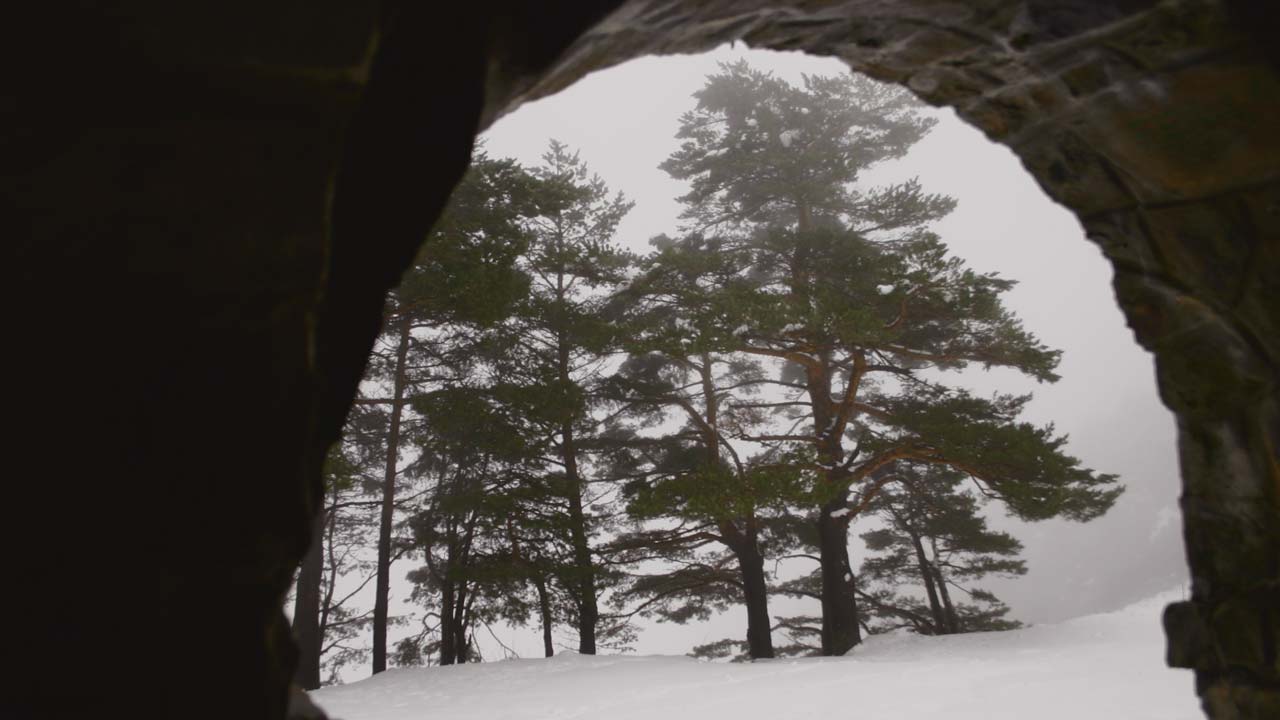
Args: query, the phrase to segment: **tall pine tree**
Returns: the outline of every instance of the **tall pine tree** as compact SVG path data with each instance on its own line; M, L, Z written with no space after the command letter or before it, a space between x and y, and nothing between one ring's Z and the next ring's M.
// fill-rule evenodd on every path
M366 372L366 387L376 387L375 395L356 402L379 407L386 425L377 556L372 647L373 673L387 669L390 576L399 479L406 471L411 399L447 376L449 360L443 357L430 334L450 325L474 327L489 325L505 317L513 303L525 293L525 277L515 269L516 260L527 247L532 179L515 161L491 159L480 149L442 216L429 235L421 253L388 299L383 331Z
M695 231L677 244L683 253L717 253L737 274L709 274L687 287L687 302L695 305L711 293L738 352L782 362L779 382L791 391L778 405L791 414L775 431L739 437L772 446L790 468L806 472L812 484L810 505L821 563L822 651L841 655L860 641L856 588L848 554L848 525L893 477L894 464L905 461L942 464L970 473L1020 517L1089 519L1104 511L1117 496L1113 476L1094 474L1060 451L1066 439L1017 419L1028 397L980 398L941 382L942 372L977 365L1010 367L1042 381L1052 381L1059 353L1044 347L1003 307L1000 297L1013 283L966 269L926 227L953 207L951 199L925 194L914 181L877 189L857 189L858 173L875 162L903 154L928 128L905 92L856 78L807 78L801 89L740 64L722 67L698 95L698 108L682 118L682 146L662 167L690 184L684 215ZM652 276L668 271L659 263Z
M515 306L515 311L487 336L485 348L489 372L484 395L536 459L541 471L525 469L524 488L538 487L538 493L522 493L528 510L531 497L540 494L556 504L557 521L511 531L526 562L535 586L539 585L544 628L551 622L550 589L545 585L552 576L570 601L569 622L579 630L579 653L595 654L601 625L600 594L608 573L594 545L603 523L597 485L609 479L598 476L596 440L603 427L600 412L607 401L598 390L618 343L617 329L601 315L608 298L626 277L632 259L612 239L618 224L633 205L618 194L611 194L605 183L591 172L578 155L554 141L535 170L534 214L526 225L531 240L518 266L529 280L527 292ZM561 531L570 556L560 562L538 548L552 548L544 533Z
M679 622L701 617L739 601L747 611L747 655L754 659L774 657L764 554L777 539L776 526L788 503L799 499L799 474L774 462L769 452L749 457L731 441L759 423L762 408L771 406L756 399L759 388L770 384L759 361L732 350L737 341L726 328L732 313L718 305L722 298L713 288L738 273L729 256L710 252L685 252L682 245L662 237L655 239L656 251L641 265L640 280L616 297L615 305L627 307L625 326L632 355L612 381L618 400L629 405L641 428L674 418L682 423L674 432L633 436L633 478L625 488L630 516L641 522L678 518L678 525L630 533L618 542L632 554L645 559L662 559L669 567L635 577L623 598L638 601L643 612Z

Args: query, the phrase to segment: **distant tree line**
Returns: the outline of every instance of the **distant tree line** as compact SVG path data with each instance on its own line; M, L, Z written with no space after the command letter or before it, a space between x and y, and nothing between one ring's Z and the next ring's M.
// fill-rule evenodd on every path
M858 183L864 169L906 153L933 125L905 92L854 76L807 77L799 87L737 62L710 76L680 123L681 146L660 167L688 185L679 233L653 238L648 255L627 253L613 237L632 205L589 171L578 155L554 141L536 168L478 153L421 254L387 302L384 325L344 435L326 469L327 502L298 578L294 618L303 657L298 682L314 688L350 663L449 664L479 660L477 633L495 623L536 628L550 657L558 629L572 633L582 654L623 647L634 639L637 616L682 623L741 605L747 617L745 636L694 648L706 657L767 658L785 654L843 655L869 634L904 627L930 635L1015 628L1002 602L976 584L988 576L1026 573L1016 538L988 528L983 511L992 502L1018 518L1090 520L1106 511L1121 491L1114 476L1091 471L1063 451L1064 436L1019 419L1030 395L976 396L957 384L955 370L1004 366L1046 383L1054 381L1059 352L1045 347L1002 303L1013 281L967 269L929 228L954 208L953 199L926 193L915 180L872 189ZM389 592L393 565L409 568L417 626L388 648ZM770 614L769 599L780 596L812 599L817 614L790 618ZM859 569L850 563L849 529L857 521L869 556ZM372 582L374 607L358 611L351 600Z

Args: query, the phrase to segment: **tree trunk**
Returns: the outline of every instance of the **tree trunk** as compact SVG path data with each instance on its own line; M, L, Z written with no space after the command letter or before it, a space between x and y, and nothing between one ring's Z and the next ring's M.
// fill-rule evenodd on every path
M939 569L935 569L939 591L942 600L945 616L947 623L948 632L952 634L957 634L961 632L958 616L950 598L946 582Z
M468 628L465 624L461 623L455 629L456 650L455 664L466 664L469 660L469 654L470 648Z
M453 599L453 616L451 620L453 624L453 661L460 665L465 665L467 660L467 651L471 649L471 642L467 635L468 626L467 619L471 614L471 598L467 586L467 581L464 574L462 579L458 580L457 589Z
M410 317L402 312L399 324L399 340L394 371L392 403L387 440L383 493L380 518L373 627L372 672L376 674L386 669L392 524L394 519L395 490L403 399L406 383L406 364L410 338Z
M456 526L450 522L444 570L439 578L441 589L441 646L441 665L463 664L468 660L468 625L470 598L467 576L471 535L474 525L468 527L464 536L459 534Z
M741 532L731 519L722 519L719 524L722 541L736 556L741 577L744 601L747 611L747 637L749 653L752 659L775 658L771 637L771 621L768 609L768 591L764 571L764 560L758 546L755 515L751 513L745 520L747 531ZM708 464L715 467L721 464L719 427L718 422L718 402L712 368L713 360L711 354L703 351L700 356L699 371L705 410L703 440Z
M822 507L817 523L818 529L822 585L821 598L823 620L822 627L822 654L829 656L841 656L861 642L861 633L851 567L848 554L847 517L832 517L832 513L847 509L847 492L843 492Z
M545 578L539 573L535 579L535 585L538 595L544 650L544 657L551 657L555 654L552 635L552 618L550 600Z
M569 507L570 530L575 569L573 573L576 599L579 613L579 654L595 655L596 651L596 627L599 615L595 584L594 561L591 554L587 524L583 504L583 483L579 470L572 416L565 419L561 426L561 457L565 471L567 500ZM575 387L571 371L571 341L563 322L568 289L565 280L565 270L562 265L557 271L557 299L559 315L555 329L557 348L557 377L563 388ZM557 216L556 248L562 253L564 249L563 229L559 225L560 220Z
M466 580L460 580L458 586L454 607L453 626L455 664L465 664L469 659L469 622L468 624L470 598L468 596L468 589Z
M455 590L451 580L446 579L442 584L441 595L441 621L440 666L453 665L457 661L455 630L453 619L455 611Z
M949 625L943 606L940 602L932 566L926 555L922 544L918 536L910 534L915 551L920 573L923 579L930 606L935 635L950 634Z
M940 566L935 563L930 565L933 569L942 602L949 634L960 634L960 625L957 613L951 601L945 577ZM933 548L935 560L938 556L935 544Z
M574 555L574 572L579 614L579 632L580 638L579 653L591 655L596 654L596 626L598 622L598 607L594 577L594 564L589 547L584 509L582 503L581 483L577 476L576 460L572 452L566 450L566 469L573 468L569 473L569 495L570 529ZM572 432L567 430L565 448L572 448Z
M832 399L832 380L830 356L825 351L818 354L818 365L806 367L806 389L815 426L818 462L827 469L821 481L830 498L820 507L817 519L821 581L822 629L822 654L829 656L843 655L862 641L852 570L848 553L848 528L850 521L848 502L850 493L848 471L836 467L846 460L842 445L842 438L845 426ZM796 289L793 293L808 292L805 278L796 276L792 279ZM798 259L793 261L793 277L801 263Z
M797 200L797 233L806 233L811 229L812 221L812 211L810 205L806 202L802 200Z
M301 565L297 582L293 620L293 633L299 649L299 657L294 680L297 685L306 690L319 689L321 680L320 658L323 640L319 617L321 608L321 587L324 559L324 535L326 515L322 508L314 520L311 543Z
M764 571L764 559L754 539L746 536L743 542L732 548L738 562L743 582L744 600L747 608L748 622L747 636L749 652L752 659L775 658L771 637L771 620L769 615L767 589Z

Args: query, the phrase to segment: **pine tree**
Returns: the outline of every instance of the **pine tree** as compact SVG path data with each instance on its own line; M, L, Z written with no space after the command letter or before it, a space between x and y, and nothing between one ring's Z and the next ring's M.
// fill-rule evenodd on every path
M695 95L697 107L682 116L677 137L685 142L660 167L676 179L688 182L691 190L681 198L688 230L700 233L766 226L790 227L804 233L834 218L858 233L895 230L942 216L954 206L950 199L924 194L914 180L864 192L851 187L863 170L879 162L900 157L936 123L918 114L918 104L904 89L880 84L858 75L832 77L806 76L800 88L739 62L722 66Z
M735 341L723 331L726 319L710 294L702 298L697 291L712 277L736 273L716 254L684 253L679 245L662 236L654 240L657 250L641 267L642 282L617 296L615 304L629 306L624 325L632 355L613 379L611 390L641 421L641 429L674 417L683 423L677 431L659 437L632 435L631 480L624 489L630 516L638 522L678 519L679 525L630 533L617 542L633 556L648 559L662 558L672 568L634 577L620 601L638 602L641 613L677 622L703 617L738 601L747 609L747 656L753 659L773 657L765 561L768 546L778 541L774 528L787 503L798 498L798 473L776 467L769 454L744 457L730 440L757 422L762 404L753 400L759 387L767 383L760 363L750 357L725 353Z
M883 521L886 527L861 534L868 550L876 554L865 559L861 571L863 578L888 585L882 592L869 591L875 598L869 614L879 618L890 627L906 623L922 634L949 634L987 630L1013 629L1020 624L1003 618L1009 609L992 594L972 585L987 575L1016 576L1026 573L1025 563L1017 558L1022 544L1009 534L990 530L980 512L980 500L962 487L967 476L943 466L921 466L902 463L895 468L896 482L883 488L867 508ZM905 584L924 590L927 607L896 591ZM952 590L960 592L963 597L953 602Z
M457 380L414 400L414 406L432 432L423 435L422 453L429 458L433 481L419 511L412 517L416 547L426 562L410 576L415 582L415 599L432 610L439 622L401 643L399 663L419 662L424 654L439 652L441 665L466 661L471 653L470 635L476 623L499 619L523 625L535 614L543 629L545 654L553 654L550 636L554 620L566 617L552 582L571 561L567 515L546 481L545 438L525 414L526 406L518 399L525 389L497 381L492 367L485 367L483 349L457 354L478 363L459 372ZM423 645L428 636L438 637L435 642Z
M552 142L541 166L532 170L531 213L524 226L530 240L516 267L527 279L525 291L506 318L484 333L474 348L480 368L469 387L458 387L451 397L441 393L434 402L439 426L463 421L468 412L486 417L489 428L503 428L501 437L485 431L477 446L516 444L520 448L504 470L513 481L503 494L512 505L512 524L499 530L507 536L508 574L523 574L528 586L537 591L537 605L547 653L551 653L551 623L559 619L577 628L580 653L595 654L602 630L599 595L612 576L593 544L604 522L593 486L609 480L596 472L603 398L598 391L610 354L616 352L617 331L600 313L610 293L625 278L631 259L613 243L613 232L632 204L615 194L562 144ZM555 598L567 598L569 609L557 608Z
M631 205L619 196L611 196L605 184L561 144L552 142L541 167L534 168L526 230L530 241L515 267L525 277L524 292L504 318L481 332L453 339L454 380L419 398L413 405L431 430L422 438L429 454L456 459L468 454L484 458L485 476L473 478L474 489L449 493L449 512L434 509L415 520L419 545L429 556L432 534L447 538L457 531L448 522L473 523L465 564L446 559L416 573L421 588L452 593L445 579L467 589L472 599L517 625L535 619L541 625L545 655L553 654L553 626L559 622L578 629L580 653L595 653L603 633L619 630L602 623L598 596L614 577L592 539L604 529L592 486L608 482L599 441L602 425L597 413L606 401L599 391L609 355L616 350L618 332L598 311L616 285L624 278L632 259L612 243L613 230ZM497 582L504 587L501 596L484 594ZM443 527L428 532L427 518Z
M632 377L631 402L675 406L684 416L684 427L657 442L643 441L652 466L625 487L630 517L640 521L677 518L679 526L631 533L619 539L618 545L645 559L661 558L676 568L634 578L625 597L642 599L644 611L678 622L707 615L711 609L722 609L735 600L746 606L748 653L754 659L774 657L768 608L765 557L771 538L772 519L791 489L797 486L795 473L775 471L758 457L742 458L722 434L724 425L732 425L735 406L726 403L725 387L734 384L734 373L719 373L719 367L730 364L706 352L678 362L654 354L635 359L625 371L652 372L663 364L674 379ZM699 551L710 544L711 555ZM688 384L689 374L697 379Z
M511 509L504 496L506 480L501 463L481 449L456 446L447 452L437 445L429 451L433 486L420 509L411 519L415 548L423 557L423 565L408 575L415 587L412 599L433 610L438 622L433 629L438 640L423 647L422 637L408 639L399 645L398 664L414 664L414 654L438 652L440 665L458 664L480 659L474 643L474 631L478 624L501 619L523 620L528 608L513 604L523 579L507 571L507 543L502 531Z
M856 78L807 78L800 89L739 64L723 67L698 95L698 109L682 118L682 147L662 167L691 184L684 215L695 231L674 245L682 253L720 256L707 266L737 268L700 277L686 292L688 303L711 302L719 313L722 332L736 339L735 351L782 362L778 383L790 393L778 404L792 415L777 431L739 436L771 447L811 480L811 509L821 563L822 651L841 655L860 641L856 586L848 555L848 525L894 477L895 463L909 461L946 465L971 474L1015 514L1030 519L1059 516L1085 521L1103 512L1117 497L1113 476L1093 473L1060 451L1066 439L1017 419L1030 396L981 398L942 383L939 372L977 365L1010 367L1042 381L1053 381L1058 353L1043 346L1000 303L1012 282L966 269L926 227L953 207L950 199L925 194L915 181L862 192L853 184L859 172L874 162L903 154L928 128L905 93ZM667 272L660 263L651 274Z
M378 387L382 397L362 398L357 403L377 406L385 418L380 524L378 537L372 660L374 674L386 669L391 564L396 551L393 536L396 515L398 478L414 469L404 465L414 419L408 407L413 396L429 390L449 364L429 334L447 326L480 327L504 318L512 304L525 293L525 277L514 269L517 257L526 249L532 179L515 161L491 159L480 149L416 260L388 298L383 334L374 350L366 376L366 384Z

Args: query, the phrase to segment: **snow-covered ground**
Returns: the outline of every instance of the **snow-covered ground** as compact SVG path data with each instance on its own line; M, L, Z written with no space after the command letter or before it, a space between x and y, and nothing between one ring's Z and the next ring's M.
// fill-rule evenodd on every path
M1164 668L1159 613L1177 594L1164 594L1119 611L1009 632L933 638L904 635L876 636L845 657L766 661L749 664L712 663L671 656L580 656L568 654L549 659L517 660L440 668L396 669L359 682L314 692L311 697L335 719L348 720L587 718L594 720L706 720L710 719L757 720L856 718L867 720L999 720L1200 720L1191 672Z

